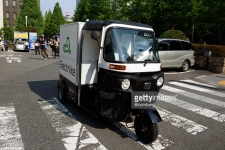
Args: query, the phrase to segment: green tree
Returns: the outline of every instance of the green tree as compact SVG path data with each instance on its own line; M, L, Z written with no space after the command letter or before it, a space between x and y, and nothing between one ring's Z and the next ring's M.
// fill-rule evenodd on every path
M4 27L0 29L1 36L0 34L0 36L5 40L11 40L12 41L13 40L13 36L14 36L13 32L11 28L7 26L4 26ZM3 36L2 34L3 32Z
M45 37L48 37L48 39L51 35L49 31L50 31L49 28L50 23L52 15L52 13L50 9L45 16L45 24L44 33Z
M128 0L125 4L122 10L122 11L126 10L127 7L129 9L125 12L122 12L122 14L126 14L126 15L129 19L129 21L137 22L141 23L145 23L145 24L150 22L150 19L151 13L149 13L150 8L151 6L151 2L153 1L149 0L141 0L143 1L137 0Z
M54 7L54 8L51 18L49 26L49 35L53 36L54 35L59 35L60 33L60 25L62 25L66 23L66 21L63 15L62 10L58 2L57 2Z
M190 26L191 22L190 19L191 17L189 12L191 12L193 7L191 1L192 0L181 0L177 1L171 0L153 0L151 4L150 12L149 12L151 15L151 22L156 32L157 36L158 36L163 32L169 30L180 30L183 28L187 28L185 27ZM188 28L188 31L192 29L190 28Z
M25 26L26 24L25 16L28 16L27 23L27 26L35 27L37 28L39 33L43 33L44 27L44 22L43 17L41 12L40 7L37 1L38 0L23 0L23 5L22 3L21 9L19 13L18 17L16 21L16 24L15 29L17 30L23 26Z
M203 3L204 8L202 10L200 18L201 22L200 21L197 27L201 34L204 35L210 35L208 40L210 40L214 43L221 44L223 36L224 36L225 28L225 14L224 10L225 6L225 1L221 0L213 0L215 1L204 0ZM214 42L213 40L214 38Z
M86 21L86 19L93 19L91 18L90 17L90 11L92 6L91 5L91 1L93 0L81 0L78 5L77 10L74 11L74 17L73 21L75 22L82 21Z
M4 16L3 21L4 27L7 26L8 26L8 22Z

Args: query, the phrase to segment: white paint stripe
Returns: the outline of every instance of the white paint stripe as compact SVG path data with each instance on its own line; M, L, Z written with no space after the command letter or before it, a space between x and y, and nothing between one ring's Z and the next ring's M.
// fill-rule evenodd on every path
M196 70L189 70L191 71L181 72L167 72L169 73L165 72L163 73L166 74L182 74L195 71Z
M19 127L16 114L15 113L15 109L13 106L9 106L7 107L0 107L0 149L16 149L23 150L24 148L24 147L19 129Z
M136 141L138 142L136 143L138 143L144 147L149 150L160 150L165 149L165 148L170 146L171 145L175 143L171 141L162 137L161 135L158 135L158 137L155 142L154 142L150 145L143 144L139 139L138 141L138 139L133 128L126 128L126 126L124 122L112 122L115 126L125 133L132 139ZM129 123L128 126L133 126L133 123Z
M208 128L202 125L196 123L192 121L175 114L172 113L168 111L158 107L156 107L163 121L167 122L176 127L181 128L185 130L189 133L195 135L200 132L202 132L206 129L208 129Z
M201 78L206 76L207 75L204 75L195 77L196 78Z
M162 89L165 90L181 95L191 98L193 98L193 99L207 103L221 107L225 107L225 102L214 99L199 95L186 91L179 89L164 85Z
M213 119L220 122L225 122L225 115L223 114L221 114L217 112L210 110L206 108L201 107L187 102L177 99L173 101L169 101L169 103L177 106L182 108L196 113L206 117L209 118ZM166 95L160 94L158 95L163 96L164 96Z
M203 86L212 88L216 88L218 86L215 86L207 84L201 83L196 81L190 80L181 80L181 81L190 83L197 84Z
M199 87L198 87L191 85L183 83L175 82L168 82L171 84L179 86L186 88L187 88L198 91L210 94L221 97L225 97L225 93L218 92L211 90Z
M40 104L42 109L46 114L52 125L60 136L62 137L62 141L67 150L70 150L79 149L83 147L87 146L90 148L92 147L99 150L106 150L106 149L91 133L87 131L85 127L79 122L77 120L56 98L55 97L53 99L46 102L44 101L38 103Z

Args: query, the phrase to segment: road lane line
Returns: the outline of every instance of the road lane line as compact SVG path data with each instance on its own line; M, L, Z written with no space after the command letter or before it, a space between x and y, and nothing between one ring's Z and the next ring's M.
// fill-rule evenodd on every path
M17 117L15 112L15 108L13 106L9 106L5 107L1 106L3 107L0 107L0 149L11 149L22 150L24 149L24 145L22 141L21 134L20 134L18 122Z
M211 90L199 87L198 87L191 85L183 83L175 82L168 82L171 84L186 88L202 92L217 96L221 97L225 97L225 93L218 92Z
M113 124L128 136L135 141L144 147L148 150L160 150L165 149L165 148L170 146L171 145L175 143L171 141L165 138L164 138L160 135L158 135L158 137L155 142L154 141L151 145L147 145L142 142L139 140L138 139L138 138L135 133L134 128L127 128L125 123L123 122L112 122L112 124ZM133 126L133 123L128 123L128 126Z
M196 81L190 80L181 80L179 81L186 82L199 85L211 88L217 88L217 86L209 85L210 84L201 83Z
M186 91L172 87L164 85L162 89L168 91L175 93L179 95L182 95L193 99L207 103L221 107L225 107L225 102L210 98L196 94Z
M189 70L191 71L181 72L162 72L165 74L182 74L192 72L196 70Z
M52 98L51 100L43 101L39 101L41 108L46 114L47 117L50 121L53 127L56 131L58 135L62 137L62 141L67 150L82 149L87 147L91 149L106 150L107 150L89 131L78 121L77 120L56 98Z
M164 109L157 107L156 107L163 121L167 122L174 126L178 128L181 128L185 130L189 133L195 135L198 133L202 132L206 129L208 129L208 128L202 125L196 123L192 121L178 115L172 113Z
M206 108L201 107L187 102L177 99L176 99L172 101L169 101L169 103L179 107L193 112L206 117L209 118L213 119L219 122L225 122L225 115L214 111L210 110ZM167 95L159 94L159 96L165 96Z

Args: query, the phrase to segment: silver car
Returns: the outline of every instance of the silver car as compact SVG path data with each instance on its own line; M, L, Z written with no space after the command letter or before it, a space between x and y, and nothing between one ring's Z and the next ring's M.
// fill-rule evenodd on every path
M25 44L24 46L25 41L17 41L15 44L15 50L20 50L24 51L25 49Z
M194 59L194 50L190 42L182 40L176 39L170 39L164 38L166 39L160 38L158 40L158 51L160 59L162 64L162 68L181 68L182 71L187 71L191 65L192 66L193 66L195 62Z

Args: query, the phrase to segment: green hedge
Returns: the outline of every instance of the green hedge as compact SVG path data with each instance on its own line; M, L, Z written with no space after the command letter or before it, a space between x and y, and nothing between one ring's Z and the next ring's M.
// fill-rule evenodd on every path
M217 45L201 44L192 44L192 45L194 49L196 57L197 56L204 56L204 51L212 51L212 57L225 57L225 46Z
M181 31L177 30L169 30L165 32L159 37L162 38L172 38L176 39L187 40L188 39L186 35Z

